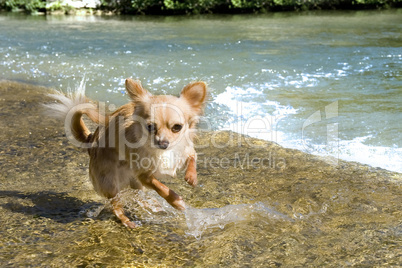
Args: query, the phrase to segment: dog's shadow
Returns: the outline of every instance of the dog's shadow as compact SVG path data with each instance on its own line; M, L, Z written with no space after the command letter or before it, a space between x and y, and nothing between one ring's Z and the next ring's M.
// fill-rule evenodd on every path
M92 207L102 205L101 203L93 202L84 202L81 200L70 196L66 193L61 192L61 193L49 191L44 191L31 193L27 193L16 191L0 191L0 198L7 197L7 202L0 204L1 207L10 211L17 213L21 213L31 215L35 217L43 217L48 218L60 223L68 223L85 218L85 214L84 211ZM28 205L27 199L33 202ZM33 203L34 206L30 205Z

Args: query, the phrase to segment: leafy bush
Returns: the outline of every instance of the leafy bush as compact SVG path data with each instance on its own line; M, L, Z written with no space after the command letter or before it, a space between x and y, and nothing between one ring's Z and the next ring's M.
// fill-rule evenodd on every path
M45 10L46 5L46 1L38 0L0 0L0 8L2 8L9 11L17 11L22 10L28 13L36 13L34 12Z

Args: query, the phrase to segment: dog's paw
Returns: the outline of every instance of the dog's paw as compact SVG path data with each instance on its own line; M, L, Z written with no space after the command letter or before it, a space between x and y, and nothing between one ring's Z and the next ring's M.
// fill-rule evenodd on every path
M131 229L133 229L137 227L137 225L133 222L130 221L123 223L125 226Z
M185 176L185 181L190 185L194 187L196 186L197 182L197 173L195 172L187 172Z
M185 203L183 199L181 199L183 198L179 196L179 198L178 198L172 202L171 203L171 204L175 209L180 210L185 210Z

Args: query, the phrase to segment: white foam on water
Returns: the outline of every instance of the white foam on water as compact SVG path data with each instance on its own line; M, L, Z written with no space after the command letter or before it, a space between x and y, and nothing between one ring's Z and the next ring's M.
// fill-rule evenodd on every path
M221 130L228 130L247 135L251 137L277 142L279 143L286 138L283 132L277 130L277 123L288 114L296 114L298 110L288 105L281 105L279 102L267 100L265 102L261 103L259 98L263 93L251 87L244 89L237 87L227 87L225 92L217 95L214 101L216 103L227 106L230 110L230 115L234 119L226 123ZM265 111L267 107L274 111L272 114L267 114Z
M343 140L339 142L339 158L350 161L355 161L370 165L370 166L383 168L388 170L402 173L402 148L391 147L373 146L364 144L361 138L356 138L349 141Z
M250 136L256 138L275 142L285 147L289 148L298 149L311 154L323 156L331 163L336 164L338 159L353 161L402 173L402 148L395 147L375 146L365 144L364 141L369 137L357 137L351 140L332 140L330 144L312 144L306 145L309 141L293 137L291 133L287 133L286 130L278 130L277 125L279 121L292 114L297 114L298 110L288 105L281 105L279 102L267 100L261 104L261 96L263 92L259 91L252 87L245 89L238 87L227 87L225 92L217 95L214 102L229 108L230 116L234 118L232 121L228 121L220 130L228 130ZM267 106L274 110L271 114L267 114Z
M259 107L269 106L274 108L274 112L271 116L275 116L291 114L294 114L298 111L292 107L288 105L282 105L278 102L267 100L261 104L261 97L263 94L263 92L259 91L252 87L248 87L246 90L240 87L226 87L225 92L219 94L215 97L214 102L228 107L232 113L238 117L242 118L246 118L252 115L257 115L255 114L263 115L265 114Z
M373 167L386 169L387 170L402 173L402 148L367 145L363 142L372 136L366 136L364 137L358 137L351 140L337 140L330 144L311 144L307 147L303 141L299 140L286 139L286 137L283 137L280 143L283 147L294 148L312 154L325 157L323 159L337 166L339 159L356 162L369 165Z

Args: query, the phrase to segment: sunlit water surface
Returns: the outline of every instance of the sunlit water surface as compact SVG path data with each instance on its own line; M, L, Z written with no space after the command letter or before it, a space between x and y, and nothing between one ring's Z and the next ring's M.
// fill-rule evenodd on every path
M210 97L202 127L208 129L229 129L263 139L275 141L286 147L301 149L314 154L329 155L401 172L402 153L401 124L402 83L401 78L402 64L402 9L389 11L295 13L237 16L166 17L69 17L63 16L35 17L0 15L0 78L28 82L64 90L75 87L84 77L87 81L87 94L94 99L115 105L123 104L128 99L124 95L124 80L128 77L139 78L148 89L155 93L179 94L181 88L187 83L194 80L205 80L210 86Z

